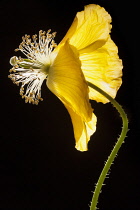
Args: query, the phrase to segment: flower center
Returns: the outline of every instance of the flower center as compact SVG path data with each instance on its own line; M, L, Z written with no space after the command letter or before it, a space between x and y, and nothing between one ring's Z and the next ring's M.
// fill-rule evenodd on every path
M47 75L49 74L49 72L50 64L45 64L47 65L43 65L41 69L41 72Z
M56 34L55 32L51 34L49 29L48 32L47 32L40 30L39 33L39 39L38 37L37 39L37 35L33 35L31 40L30 35L26 35L22 37L22 41L18 49L14 50L17 51L21 51L28 58L24 59L20 57L18 58L15 56L10 59L10 63L13 67L10 71L11 74L9 76L15 84L19 85L19 83L22 83L20 90L20 94L24 99L25 97L25 102L33 103L34 104L38 104L39 100L43 100L41 97L41 86L43 82L47 77L49 70L50 66L55 58L56 55L52 52L55 47L57 46L55 42L54 43L54 38ZM25 88L26 86L26 90L25 92Z

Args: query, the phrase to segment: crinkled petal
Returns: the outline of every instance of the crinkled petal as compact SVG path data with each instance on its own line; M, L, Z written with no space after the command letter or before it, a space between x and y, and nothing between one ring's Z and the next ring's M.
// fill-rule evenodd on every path
M89 102L89 95L88 97L89 90L83 74L81 68L81 64L76 50L66 42L60 49L57 56L54 61L53 65L50 68L47 81L47 85L50 90L65 104L69 107L77 114L82 117L85 121L87 121L91 120L92 114L92 110L91 106Z
M107 40L109 34L111 29L111 24L110 26L111 20L111 19L110 15L106 12L104 8L94 4L90 4L90 5L85 6L84 11L78 12L70 28L65 36L61 42L61 44L60 45L66 41L68 39L70 40L70 44L74 46L79 50L81 50L86 47L99 40Z
M74 133L76 144L75 146L77 150L82 151L87 151L88 149L88 143L92 134L96 131L96 121L97 121L96 117L93 112L92 115L92 117L90 121L86 122L82 119L82 117L78 115L68 106L66 106L67 109L71 117L72 122L73 126Z
M102 47L88 53L87 52L83 53L80 54L80 58L82 65L81 67L84 74L86 80L94 84L105 91L106 92L111 96L115 98L117 91L121 85L122 83L122 78L121 80L122 75L122 71L123 65L122 67L122 62L119 58L118 53L118 49L117 47L111 39L110 37L107 42ZM98 102L102 102L105 103L109 101L103 96L99 93L91 88L90 87L89 97L90 99L95 100Z

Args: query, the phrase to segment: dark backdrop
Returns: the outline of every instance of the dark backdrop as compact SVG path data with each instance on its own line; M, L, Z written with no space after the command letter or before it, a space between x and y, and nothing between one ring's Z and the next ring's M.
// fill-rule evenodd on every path
M111 1L103 0L88 1L84 0L69 1L57 0L36 1L28 0L15 1L0 0L0 87L1 104L0 159L0 208L16 208L58 210L88 210L92 195L93 190L105 161L107 158L121 130L121 121L115 109L109 104L105 105L91 101L92 105L98 118L97 130L90 140L88 152L81 153L74 148L75 143L74 141L72 125L68 114L62 103L48 89L44 83L42 89L42 94L44 101L37 106L24 103L19 94L19 88L8 79L8 72L10 68L9 59L16 54L14 51L18 46L21 41L21 37L25 34L36 34L40 29L45 30L52 29L52 31L57 31L56 42L59 43L65 34L72 22L77 12L83 10L84 5L94 3L101 5L111 14L113 21L112 38L119 47L119 54L123 61L124 66L123 73L123 83L117 95L116 99L124 108L128 115L130 131L111 169L110 178L105 181L106 185L101 193L98 207L102 210L122 210L126 209L131 210L140 209L139 200L139 157L139 126L138 122L139 116L139 103L140 99L139 92L139 66L137 65L138 57L138 37L137 8L136 1L124 3L123 1L115 0Z

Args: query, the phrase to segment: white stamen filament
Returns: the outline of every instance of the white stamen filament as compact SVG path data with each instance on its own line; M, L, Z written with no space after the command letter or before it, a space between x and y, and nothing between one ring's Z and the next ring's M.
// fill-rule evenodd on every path
M51 64L51 53L56 46L57 46L54 41L55 33L50 34L50 30L47 32L41 30L40 32L39 30L39 35L38 44L37 41L37 35L33 35L31 40L30 35L26 35L22 37L22 41L23 40L19 46L20 47L14 51L20 51L25 55L27 56L27 59L18 58L15 56L10 59L10 62L13 67L10 71L11 74L9 76L15 84L19 85L19 83L22 83L20 90L20 95L24 98L26 103L29 102L29 103L38 104L39 100L43 100L41 97L41 87L43 82L47 77L49 67ZM26 91L24 91L24 90L26 86Z

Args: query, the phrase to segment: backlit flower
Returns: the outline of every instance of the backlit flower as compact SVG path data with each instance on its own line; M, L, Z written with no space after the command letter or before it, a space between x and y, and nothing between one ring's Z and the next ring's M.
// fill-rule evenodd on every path
M33 35L31 39L29 35L22 36L22 42L17 50L20 50L28 58L18 58L15 56L10 59L10 63L14 66L10 71L11 73L9 76L15 84L19 85L21 83L20 93L23 99L25 97L25 102L36 104L42 99L41 94L41 85L45 79L48 87L62 102L70 114L73 126L76 143L76 148L81 151L87 151L87 145L91 135L96 131L96 117L90 104L89 99L90 99L105 103L109 101L100 94L89 87L88 86L87 81L88 81L96 85L105 91L114 98L121 84L122 68L122 63L118 56L118 51L116 46L110 37L111 24L111 17L105 10L105 9L97 5L92 4L85 6L84 11L78 12L70 28L58 47L54 41L55 33L40 31L37 39L37 35Z

